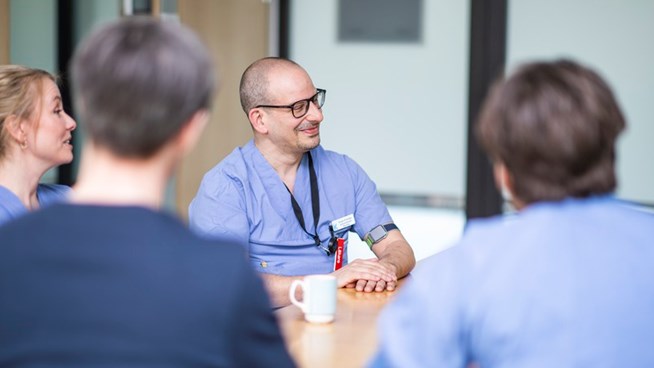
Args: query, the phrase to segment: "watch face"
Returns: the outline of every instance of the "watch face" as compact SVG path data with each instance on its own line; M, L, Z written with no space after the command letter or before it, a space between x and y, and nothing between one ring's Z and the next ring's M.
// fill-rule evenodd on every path
M370 231L370 235L374 242L376 242L384 238L387 233L385 229L381 226L377 226Z

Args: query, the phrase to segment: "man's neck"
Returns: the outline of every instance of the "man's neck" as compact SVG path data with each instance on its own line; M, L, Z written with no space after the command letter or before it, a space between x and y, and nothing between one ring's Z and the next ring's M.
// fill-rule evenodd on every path
M298 168L304 154L304 152L284 152L277 147L271 144L267 144L255 141L255 145L262 155L277 173L291 192L293 192L294 183Z
M72 202L79 203L124 206L141 206L156 209L161 207L166 185L171 171L171 165L164 160L155 158L143 159L130 159L117 157L106 151L91 148L84 152L78 180L71 198Z

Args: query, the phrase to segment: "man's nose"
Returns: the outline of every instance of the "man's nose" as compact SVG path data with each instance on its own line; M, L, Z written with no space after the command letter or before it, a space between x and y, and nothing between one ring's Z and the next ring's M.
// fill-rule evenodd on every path
M306 116L307 120L314 122L321 122L323 119L323 115L322 111L315 102L311 101L309 105L309 110Z

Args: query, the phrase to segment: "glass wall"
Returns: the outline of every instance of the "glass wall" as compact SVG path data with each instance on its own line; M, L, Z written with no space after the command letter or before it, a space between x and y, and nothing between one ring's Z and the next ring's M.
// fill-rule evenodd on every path
M392 30L384 29L397 24L403 8L407 4L395 1L363 1L371 7L360 16L358 25L340 8L346 1L300 0L291 2L289 56L307 69L316 86L328 90L324 111L325 118L321 129L322 143L325 148L347 154L359 163L377 184L379 192L387 194L441 196L463 200L465 188L469 25L469 5L467 1L451 0L425 0L408 2L420 7L417 20L418 38L411 26L399 30L399 37L393 37ZM344 26L360 25L359 29L350 29L351 37L344 36ZM385 37L366 36L366 32L378 32ZM392 8L395 2L401 4L399 12ZM390 7L387 12L374 7ZM412 10L406 9L408 17Z
M465 219L463 207L465 193L469 34L469 5L467 1L452 0L390 1L386 0L352 1L297 0L290 2L289 56L307 70L317 87L327 90L321 134L322 145L327 149L346 154L359 163L377 185L379 191L390 205L389 211L411 245L419 260L446 248L459 238ZM365 243L358 244L356 237L351 237L348 249L350 259L374 257ZM444 204L450 208L420 208L413 206L397 206L392 202L411 204ZM343 9L343 5L366 6L361 9Z

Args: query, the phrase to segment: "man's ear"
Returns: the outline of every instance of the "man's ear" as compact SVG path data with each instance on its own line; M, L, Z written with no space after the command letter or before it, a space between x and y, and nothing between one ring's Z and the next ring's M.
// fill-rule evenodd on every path
M496 187L500 190L504 190L506 189L512 192L513 191L512 184L512 180L510 174L507 169L505 163L498 161L493 163L493 170L495 181Z
M517 209L519 209L523 207L522 201L515 196L515 191L514 180L513 176L503 162L498 161L493 164L493 169L496 185L498 189L501 192L503 199L509 202Z
M255 131L261 134L268 134L268 128L266 124L265 119L263 112L260 108L251 108L248 113L248 118L252 126Z
M178 135L177 142L181 152L185 155L194 148L202 133L209 119L209 112L206 110L199 110L183 125Z

